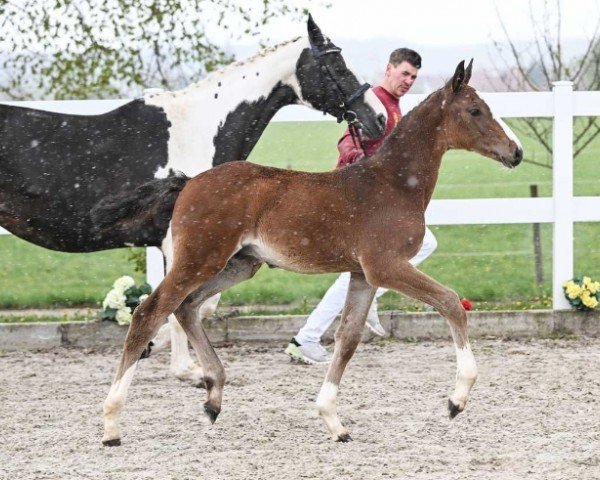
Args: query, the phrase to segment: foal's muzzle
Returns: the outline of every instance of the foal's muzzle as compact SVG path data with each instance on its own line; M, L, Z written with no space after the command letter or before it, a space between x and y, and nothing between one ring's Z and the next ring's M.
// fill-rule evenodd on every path
M515 167L517 166L522 162L523 158L523 149L517 146L515 149L514 154L514 160L512 164L514 168Z

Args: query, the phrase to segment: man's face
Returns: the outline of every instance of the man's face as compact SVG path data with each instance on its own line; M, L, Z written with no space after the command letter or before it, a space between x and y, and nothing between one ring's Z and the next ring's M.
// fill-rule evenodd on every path
M418 73L418 69L410 63L404 61L395 66L390 63L387 65L384 79L382 86L389 92L398 97L402 96L408 92L416 80Z

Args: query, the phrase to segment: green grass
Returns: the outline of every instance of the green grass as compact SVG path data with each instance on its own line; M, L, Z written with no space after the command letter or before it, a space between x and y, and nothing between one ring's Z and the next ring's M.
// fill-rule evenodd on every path
M432 226L439 245L437 250L422 266L422 270L475 301L477 307L492 308L546 308L550 305L552 229L550 225L542 225L543 261L546 278L541 286L536 285L533 258L532 225L527 225ZM133 264L127 260L127 249L87 254L71 254L52 252L26 243L14 237L0 236L0 308L19 307L98 305L116 277L128 274L141 281L142 275L133 271ZM537 184L540 196L552 195L552 170L526 163L511 172L490 159L463 152L448 152L443 161L435 198L528 197L530 184ZM271 123L249 160L262 164L308 171L327 171L335 166L337 155L335 143L343 128L333 122ZM224 294L223 305L293 305L298 312L308 311L319 299L337 275L301 275L263 267L252 280L237 286ZM600 279L600 250L594 242L600 235L600 224L576 224L575 233L575 270ZM596 159L600 154L600 141L596 140L575 162L575 191L577 195L600 195L600 183L596 179ZM382 308L422 308L413 302L389 292L380 301ZM526 153L537 160L544 160L544 153L526 138L522 137Z
M0 239L0 251L2 255L0 262L0 308L23 308L28 307L97 305L102 300L116 278L123 275L131 275L138 281L144 281L144 275L133 271L133 265L127 260L128 250L124 249L83 254L56 252L38 247L15 237L2 235Z

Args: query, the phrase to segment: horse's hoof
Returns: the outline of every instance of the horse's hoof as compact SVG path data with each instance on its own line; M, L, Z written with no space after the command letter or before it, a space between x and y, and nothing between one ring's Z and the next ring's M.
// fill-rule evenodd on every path
M449 399L448 401L449 417L451 420L455 418L458 414L462 412L462 410Z
M352 441L352 439L349 433L346 433L339 435L336 440L336 442L347 443Z
M204 410L212 425L213 424L214 424L220 412L220 410L218 410L207 404L204 405Z
M102 443L105 446L112 447L117 446L121 446L121 440L120 438L116 438L116 439L107 440L103 440Z
M140 359L144 359L149 357L151 353L152 349L153 345L154 347L154 342L150 341L147 346L143 351L141 355Z

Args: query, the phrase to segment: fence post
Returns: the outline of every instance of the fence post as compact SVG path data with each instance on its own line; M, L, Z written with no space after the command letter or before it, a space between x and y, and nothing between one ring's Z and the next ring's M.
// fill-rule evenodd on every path
M163 279L165 275L165 270L164 257L161 250L156 247L148 247L146 250L146 281L151 285L153 290L156 288Z
M573 191L573 82L567 81L553 82L554 113L553 126L553 193L554 213L553 236L553 268L552 283L553 309L558 310L571 308L562 291L562 283L573 276L574 260Z
M165 275L165 268L164 257L160 249L155 247L148 247L146 250L146 281L151 285L153 290L156 288L163 279ZM162 92L165 90L161 88L145 88L143 91L143 95L149 95Z

